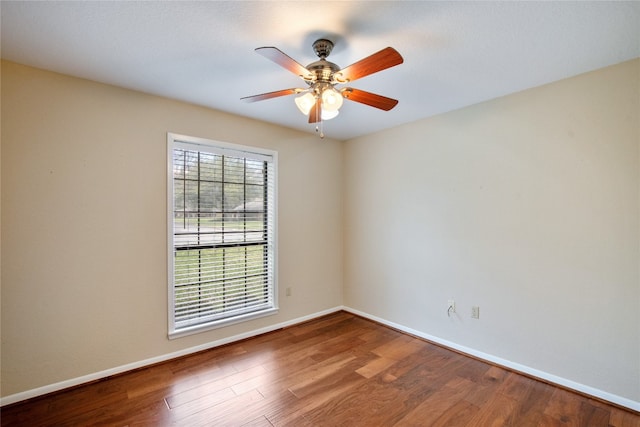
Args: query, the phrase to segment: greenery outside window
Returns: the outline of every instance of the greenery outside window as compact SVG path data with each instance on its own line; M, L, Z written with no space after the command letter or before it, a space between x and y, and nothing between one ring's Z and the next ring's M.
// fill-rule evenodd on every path
M169 133L168 137L169 285L169 336L173 338L271 314L277 313L276 288L276 247L275 240L276 174L277 152L179 135Z

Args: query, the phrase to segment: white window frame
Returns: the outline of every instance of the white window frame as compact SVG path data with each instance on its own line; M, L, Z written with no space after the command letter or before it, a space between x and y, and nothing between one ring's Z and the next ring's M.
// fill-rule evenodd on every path
M167 133L167 231L168 243L167 247L168 275L168 337L172 339L266 316L278 313L277 269L277 152L272 150L229 143L171 133ZM257 310L195 324L183 326L177 324L175 311L176 305L175 293L174 258L175 251L174 242L174 176L173 153L176 148L236 157L241 156L248 159L268 161L273 168L270 194L268 198L268 214L273 215L268 222L268 250L269 254L268 259L271 280L268 289L268 302L266 306Z

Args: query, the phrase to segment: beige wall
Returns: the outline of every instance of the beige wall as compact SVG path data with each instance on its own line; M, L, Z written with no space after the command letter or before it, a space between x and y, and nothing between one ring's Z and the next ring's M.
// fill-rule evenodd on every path
M636 60L350 141L345 146L345 305L432 336L640 403L640 210L640 105L640 60ZM456 301L457 314L449 318L446 312L448 298ZM471 319L471 306L480 306L480 320Z
M342 304L342 237L341 232L342 144L287 129L170 100L4 62L2 66L2 395L6 396L174 352L333 308ZM276 150L279 155L279 314L246 323L174 340L167 340L166 206L167 132L177 133ZM285 287L292 287L292 296L285 298Z

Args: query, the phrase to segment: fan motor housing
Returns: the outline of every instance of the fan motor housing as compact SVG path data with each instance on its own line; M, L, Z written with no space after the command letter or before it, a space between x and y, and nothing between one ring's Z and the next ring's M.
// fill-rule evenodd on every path
M311 74L315 76L315 81L322 82L331 82L334 73L340 71L340 67L337 65L324 59L319 60L310 64L306 67Z

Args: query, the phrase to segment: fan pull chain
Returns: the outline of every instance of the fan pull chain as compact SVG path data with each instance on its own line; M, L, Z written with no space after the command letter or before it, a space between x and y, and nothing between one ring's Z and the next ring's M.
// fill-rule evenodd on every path
M319 127L317 124L315 130L317 134L319 132L320 139L324 139L323 124L324 120L322 118L321 111L321 107L315 109L315 115L316 123L320 122L318 123L320 123Z

